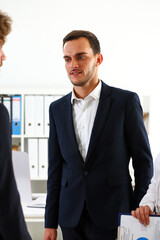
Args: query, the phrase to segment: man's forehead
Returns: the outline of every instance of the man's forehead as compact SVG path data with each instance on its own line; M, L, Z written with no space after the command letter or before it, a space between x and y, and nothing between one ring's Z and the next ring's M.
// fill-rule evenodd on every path
M92 52L92 49L88 40L89 39L83 38L78 38L80 39L71 40L66 42L64 46L63 53L64 51L64 55L75 55L83 53L87 53L85 54Z

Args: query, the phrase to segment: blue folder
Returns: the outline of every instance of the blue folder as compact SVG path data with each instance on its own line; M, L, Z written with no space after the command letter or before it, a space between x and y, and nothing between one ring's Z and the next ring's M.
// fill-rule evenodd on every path
M21 135L21 95L15 95L13 96L12 97L12 135Z

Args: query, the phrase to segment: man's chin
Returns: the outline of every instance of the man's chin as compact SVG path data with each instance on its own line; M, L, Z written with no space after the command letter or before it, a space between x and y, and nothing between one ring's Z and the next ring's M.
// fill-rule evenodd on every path
M88 81L75 81L71 79L70 79L72 84L75 86L80 87L84 86L87 82Z

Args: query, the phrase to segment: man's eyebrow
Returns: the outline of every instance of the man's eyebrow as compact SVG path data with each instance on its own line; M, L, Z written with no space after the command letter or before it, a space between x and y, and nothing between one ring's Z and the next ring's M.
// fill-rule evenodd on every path
M80 53L76 53L75 56L76 56L85 55L83 54L87 55L89 53L85 52L78 52ZM65 59L66 58L70 58L70 56L66 55L64 55L63 58Z
M62 57L65 59L66 58L70 58L70 57L66 55Z

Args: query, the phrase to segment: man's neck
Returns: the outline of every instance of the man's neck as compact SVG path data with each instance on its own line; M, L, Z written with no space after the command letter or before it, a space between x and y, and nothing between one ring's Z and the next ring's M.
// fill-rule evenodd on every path
M73 87L74 91L75 94L77 98L83 99L87 97L97 86L99 82L99 78L97 82L96 82L90 86L75 86Z

